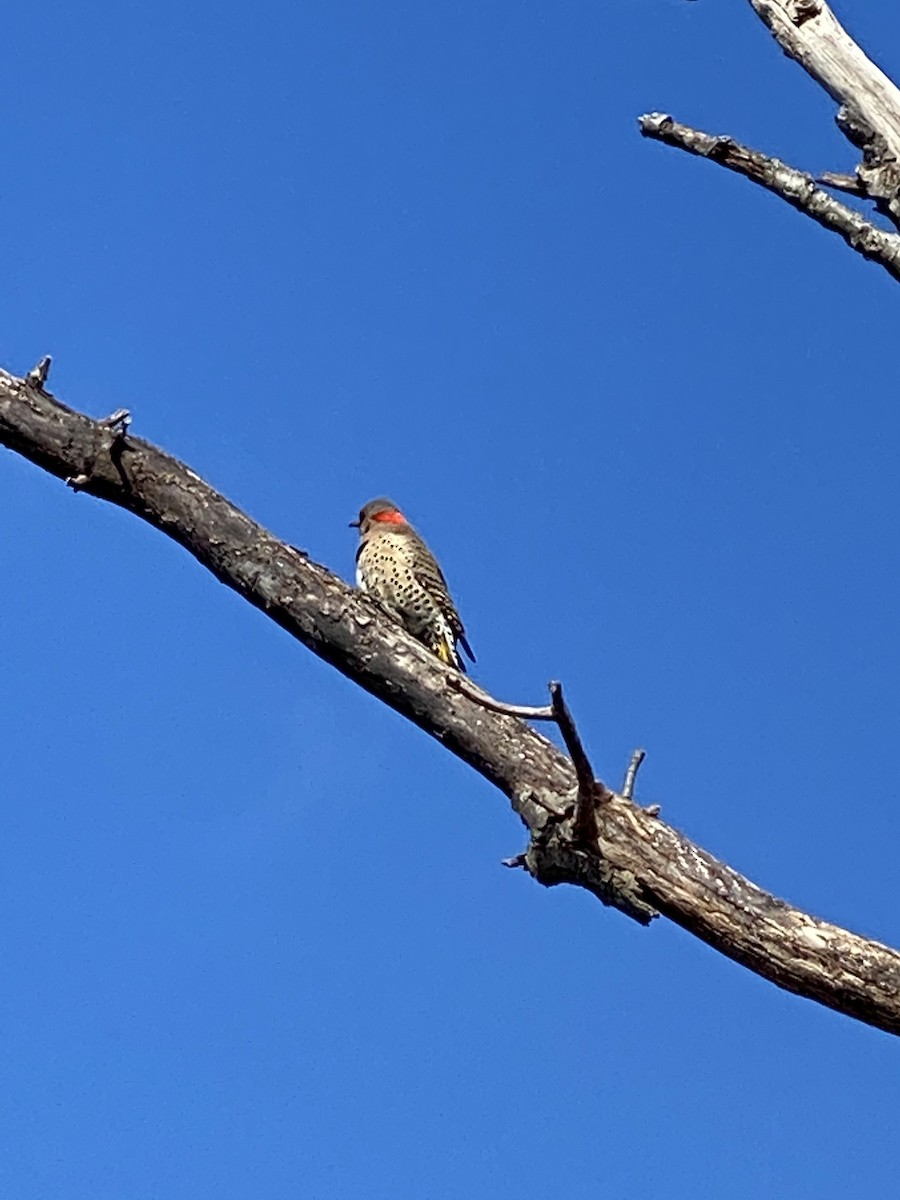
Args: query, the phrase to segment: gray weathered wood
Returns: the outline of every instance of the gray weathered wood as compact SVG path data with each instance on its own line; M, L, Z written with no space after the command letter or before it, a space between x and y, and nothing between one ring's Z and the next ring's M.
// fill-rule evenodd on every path
M872 129L884 138L889 152L896 161L900 161L900 91L890 78L867 56L841 25L825 0L749 0L753 9L770 30L786 54L797 62L839 104L853 107ZM858 13L864 15L866 7L860 6Z
M646 114L639 122L644 135L720 164L762 185L823 226L841 235L854 250L886 267L897 279L897 235L886 234L864 214L831 198L816 182L874 202L874 207L900 230L900 90L866 55L837 20L825 0L747 0L784 50L841 106L836 115L838 127L862 156L852 174L830 170L817 172L817 181L809 174L726 136L714 136L659 113Z
M678 122L668 114L650 113L639 118L639 127L644 136L719 164L773 193L830 231L838 234L853 249L867 259L885 268L894 280L900 280L900 234L880 229L854 209L831 196L809 175L724 135L713 135Z

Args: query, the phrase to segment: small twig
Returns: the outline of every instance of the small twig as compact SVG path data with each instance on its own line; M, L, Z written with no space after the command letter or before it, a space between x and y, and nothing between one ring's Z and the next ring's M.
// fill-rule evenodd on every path
M103 438L106 448L122 476L123 483L127 483L120 464L120 460L125 437L132 420L130 412L121 407L108 416L97 420L96 424L108 437ZM84 470L77 475L66 477L65 484L76 492L82 490L90 481L93 474L97 451L95 450Z
M550 706L539 707L507 704L492 697L463 676L449 676L447 683L450 687L486 709L500 714L527 720L542 720L557 721L555 710Z
M575 769L578 787L573 825L574 840L583 844L595 843L597 838L596 808L598 802L606 796L608 790L596 778L571 714L564 700L561 683L554 681L549 684L552 711Z
M25 378L27 383L32 386L42 390L47 380L52 360L51 356L46 355L39 361L37 365L28 372Z
M644 749L636 749L633 754L625 774L621 795L625 798L632 801L637 773L646 756Z
M505 704L491 697L462 676L455 676L448 680L450 687L490 711L527 720L552 720L557 724L575 769L578 787L573 825L574 841L582 843L594 843L597 837L596 804L609 794L607 788L596 779L570 711L564 699L561 683L554 681L549 684L551 704L545 707L526 706ZM519 865L513 860L507 860L506 865Z
M554 681L549 684L552 714L560 730L567 749L572 760L580 789L588 790L593 788L595 781L593 770L582 743L573 719L563 696L561 683Z
M767 189L827 229L840 235L850 247L864 257L883 266L895 279L900 280L900 235L878 229L859 213L817 186L812 176L726 136L715 136L680 123L667 114L651 113L639 118L640 131L646 137L713 161Z
M856 175L833 172L826 172L816 177L815 181L821 185L859 197L866 197L868 193Z
M105 418L99 419L97 423L100 426L111 431L118 437L124 437L133 419L128 409L120 408Z

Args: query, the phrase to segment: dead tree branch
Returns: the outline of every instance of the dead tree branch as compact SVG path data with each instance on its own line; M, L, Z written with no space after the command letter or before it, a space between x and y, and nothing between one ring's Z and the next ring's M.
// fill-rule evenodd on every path
M824 0L750 0L751 5L787 55L795 60L840 106L836 119L838 126L855 148L862 150L862 161L857 165L855 176L860 195L874 201L876 208L900 229L900 90L865 54L844 29Z
M900 90L862 51L839 23L825 0L748 0L787 56L795 60L840 106L835 118L840 130L862 156L853 173L829 171L819 173L817 182L873 202L876 208L900 230ZM726 136L713 136L677 122L664 114L652 113L640 118L641 132L648 137L711 160L741 174L778 195L807 216L841 236L855 251L885 267L895 279L900 277L898 238L877 228L855 210L833 199L819 188L814 177Z
M812 176L725 136L709 134L678 122L667 114L653 113L639 117L640 131L644 136L718 163L774 193L827 229L838 234L855 250L866 258L884 267L895 279L900 280L900 235L878 229L852 208L837 200L817 186Z
M676 831L621 796L605 792L594 845L573 837L573 807L579 784L571 760L520 719L477 702L453 683L459 677L388 618L371 600L261 527L183 464L152 445L123 432L121 419L114 429L63 406L39 387L0 371L0 442L61 480L83 477L82 490L129 510L186 548L200 563L324 660L419 726L502 790L529 830L531 842L523 863L542 884L577 884L646 925L657 910L726 955L786 989L892 1033L900 1033L900 952L810 916L766 893Z
M900 90L866 55L841 25L825 0L750 0L751 6L773 35L785 53L799 64L838 104L854 111L875 135L884 140L884 160L900 164Z

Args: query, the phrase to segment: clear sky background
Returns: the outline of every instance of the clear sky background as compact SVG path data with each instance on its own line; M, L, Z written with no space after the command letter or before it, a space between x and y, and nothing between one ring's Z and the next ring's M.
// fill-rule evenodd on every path
M20 374L52 352L52 388L64 402L98 416L127 405L137 432L175 453L271 529L350 578L357 508L382 492L399 501L442 558L478 656L477 679L509 701L542 703L548 678L562 678L599 772L617 782L634 746L647 747L638 798L763 886L826 918L898 946L896 745L900 729L898 285L789 207L716 168L640 139L635 117L655 109L747 141L811 171L852 167L826 96L778 51L747 5L650 0L460 3L160 3L29 4L5 14L0 363ZM545 890L499 863L526 844L501 795L416 730L313 657L157 533L4 452L0 464L3 659L0 857L0 1193L15 1200L621 1198L837 1198L896 1189L900 1041L773 988L663 921L644 931L574 889ZM900 78L900 11L894 0L846 1L840 15L887 70Z

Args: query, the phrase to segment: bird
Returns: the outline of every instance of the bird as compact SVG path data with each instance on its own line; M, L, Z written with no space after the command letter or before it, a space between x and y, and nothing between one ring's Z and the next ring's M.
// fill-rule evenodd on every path
M359 530L360 540L356 555L356 579L360 588L377 599L405 627L407 631L446 664L462 672L466 669L457 647L461 646L471 661L475 659L443 574L435 558L421 537L391 500L381 497L366 503L351 526Z

